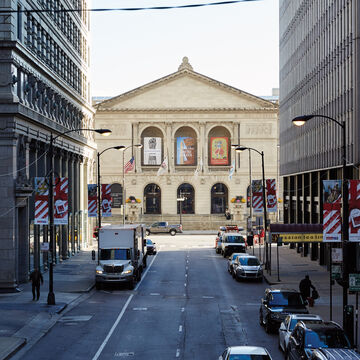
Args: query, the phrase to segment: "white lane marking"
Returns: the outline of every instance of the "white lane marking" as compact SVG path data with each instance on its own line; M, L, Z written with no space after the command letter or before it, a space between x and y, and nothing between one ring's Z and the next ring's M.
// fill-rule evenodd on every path
M145 307L139 307L137 308L133 308L134 311L146 311L149 309Z
M184 284L185 288L187 285L185 282Z
M185 277L189 276L187 275L189 274L185 274Z
M180 325L179 328L179 332L182 332L182 325Z
M81 322L88 321L94 316L90 315L83 315L79 316L64 316L57 321L59 322Z
M93 360L97 360L101 354L104 348L105 347L116 328L124 314L131 301L135 294L131 294L122 309L117 318L106 337L96 353L92 359ZM137 289L147 274L147 273L151 267L157 256L158 252L157 252L144 274L142 278L135 288L136 291Z
M179 357L180 355L180 349L177 349L176 352L176 357Z
M188 270L188 266L186 266L186 270Z
M211 296L202 296L203 299L212 299L215 297Z
M159 293L150 293L151 296L158 296L161 294Z
M181 308L181 312L184 312L185 310L185 308Z

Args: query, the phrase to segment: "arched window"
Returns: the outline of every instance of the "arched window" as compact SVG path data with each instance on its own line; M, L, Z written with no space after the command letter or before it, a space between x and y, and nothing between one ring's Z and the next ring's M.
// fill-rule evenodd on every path
M231 157L230 144L230 134L228 130L224 127L220 126L216 126L209 132L208 137L208 142L209 146L208 153L208 165L213 166L227 166L231 163L230 155Z
M228 191L227 186L221 183L216 183L211 189L211 213L214 214L224 214L225 212L228 207Z
M144 212L146 214L161 214L161 191L160 187L156 184L151 183L147 185L144 190L144 207L145 205Z
M178 129L175 134L175 146L174 153L176 154L175 159L175 166L197 166L197 136L195 130L189 127L185 126Z
M112 204L112 208L121 208L122 204L122 194L123 196L122 189L122 185L118 183L115 183L111 185L111 192Z
M161 165L164 157L163 153L164 148L163 135L162 131L158 128L153 126L151 126L143 130L141 137L141 142L143 146L142 151L142 166L157 166Z
M180 214L180 208L182 214L194 214L195 212L195 193L194 189L192 185L187 183L184 183L179 186L177 190L177 199L181 198L185 200L181 201L177 200L178 204L177 205L177 213Z

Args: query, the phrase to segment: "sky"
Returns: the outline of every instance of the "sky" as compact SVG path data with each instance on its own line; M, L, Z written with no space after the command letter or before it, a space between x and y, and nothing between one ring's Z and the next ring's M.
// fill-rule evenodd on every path
M177 71L184 56L188 57L194 71L257 96L270 96L273 88L279 88L278 33L279 29L278 0L259 0L226 5L181 9L133 11L91 12L91 70L92 96L116 96L168 75ZM91 8L111 8L167 6L215 2L219 0L92 0Z

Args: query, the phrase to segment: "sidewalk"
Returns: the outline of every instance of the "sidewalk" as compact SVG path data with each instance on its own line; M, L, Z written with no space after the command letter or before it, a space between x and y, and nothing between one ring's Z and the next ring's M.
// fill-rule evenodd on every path
M84 293L88 293L94 287L94 275L96 263L91 257L91 247L54 266L53 277L53 286L55 297L56 305L47 305L47 297L49 289L49 271L43 273L44 283L41 287L41 293L39 301L32 301L31 283L22 284L18 287L22 292L7 294L0 294L0 360L9 358L24 346L33 344L46 334L56 322L60 315L59 314L68 306L76 302Z
M319 265L318 261L311 261L310 256L303 257L294 249L290 249L289 246L279 246L279 275L280 281L278 281L277 262L277 249L275 244L271 248L271 259L272 263L271 275L264 269L264 277L266 282L273 287L281 287L299 290L299 282L308 274L313 284L319 292L320 298L316 300L314 307L309 307L309 312L320 315L326 321L330 321L330 275L325 266ZM342 287L335 283L332 288L332 320L342 325L343 312L342 309ZM356 328L356 306L355 308L356 299L356 295L348 295L348 303L354 306L354 325ZM257 246L255 246L255 255L259 257L259 251ZM252 249L247 252L253 253ZM354 330L354 339L355 337L355 328ZM261 255L263 256L263 250Z

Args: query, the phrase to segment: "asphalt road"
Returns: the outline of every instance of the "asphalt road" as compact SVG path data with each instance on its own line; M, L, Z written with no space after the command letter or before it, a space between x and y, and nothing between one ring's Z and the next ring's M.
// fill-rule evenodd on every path
M217 359L227 346L242 345L252 345L265 346L275 360L284 358L278 347L278 338L276 334L268 335L259 324L258 317L260 301L267 283L237 282L228 274L226 259L214 253L214 235L177 235L173 237L165 235L156 236L150 238L157 243L158 254L148 258L148 266L141 281L133 291L111 287L100 291L93 290L85 300L64 315L51 331L29 350L22 359L115 359L190 359Z

